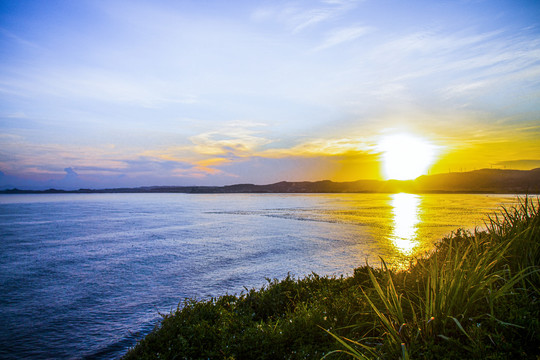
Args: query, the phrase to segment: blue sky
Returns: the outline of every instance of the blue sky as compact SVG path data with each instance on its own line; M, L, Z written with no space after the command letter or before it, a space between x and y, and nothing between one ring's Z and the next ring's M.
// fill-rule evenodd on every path
M540 166L540 4L536 1L343 1L18 1L0 1L0 187L39 188L58 187L63 188L162 185L214 185L328 179L340 181L382 177L378 141L387 134L408 132L429 140L438 150L438 158L431 168L432 173L492 167L529 169Z

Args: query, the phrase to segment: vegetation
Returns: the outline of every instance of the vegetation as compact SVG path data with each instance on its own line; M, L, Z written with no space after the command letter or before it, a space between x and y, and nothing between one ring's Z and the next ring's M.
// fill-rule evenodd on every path
M280 281L273 280L260 290L251 290L237 296L229 295L202 301L188 300L173 313L165 315L160 325L125 355L125 359L340 359L464 359L539 359L540 350L540 202L525 199L515 208L505 209L488 221L486 231L470 233L461 230L441 241L433 252L411 262L408 270L396 271L382 261L380 269L364 266L356 269L351 277L321 277L315 274L299 280L289 276Z

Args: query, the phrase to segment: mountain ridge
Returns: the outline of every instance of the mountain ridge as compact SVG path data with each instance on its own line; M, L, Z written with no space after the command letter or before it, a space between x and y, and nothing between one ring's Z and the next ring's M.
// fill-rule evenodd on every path
M335 182L330 180L293 182L285 181L264 185L248 184L237 184L221 186L148 186L132 188L91 189L67 190L50 189L46 190L22 190L18 189L2 190L0 194L51 193L192 193L196 194L227 193L395 193L399 192L420 193L509 193L540 194L540 168L529 170L482 169L465 172L458 172L428 175L423 175L413 180L360 180L345 182Z

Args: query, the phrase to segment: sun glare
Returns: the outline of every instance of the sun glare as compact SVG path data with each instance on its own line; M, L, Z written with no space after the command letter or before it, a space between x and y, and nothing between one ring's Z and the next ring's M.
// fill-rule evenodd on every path
M418 242L416 238L417 228L420 221L419 214L420 196L413 194L400 193L391 195L391 202L394 224L390 237L397 249L402 253L409 256Z
M436 158L436 147L426 140L419 137L404 133L402 134L387 135L380 140L378 147L382 154L382 160L385 179L406 180L413 179L421 175L425 174Z

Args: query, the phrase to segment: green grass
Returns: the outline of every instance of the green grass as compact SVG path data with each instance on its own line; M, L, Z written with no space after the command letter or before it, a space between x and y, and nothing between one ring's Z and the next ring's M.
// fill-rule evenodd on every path
M161 323L125 355L124 359L411 359L540 359L540 211L539 201L525 198L516 207L504 209L489 219L487 231L471 233L459 230L450 237L441 240L431 253L414 260L406 270L395 271L383 261L380 268L358 267L350 277L323 277L313 274L303 279L288 276L282 280L269 280L265 287L238 295L228 295L201 301L187 300L175 312L163 316Z

